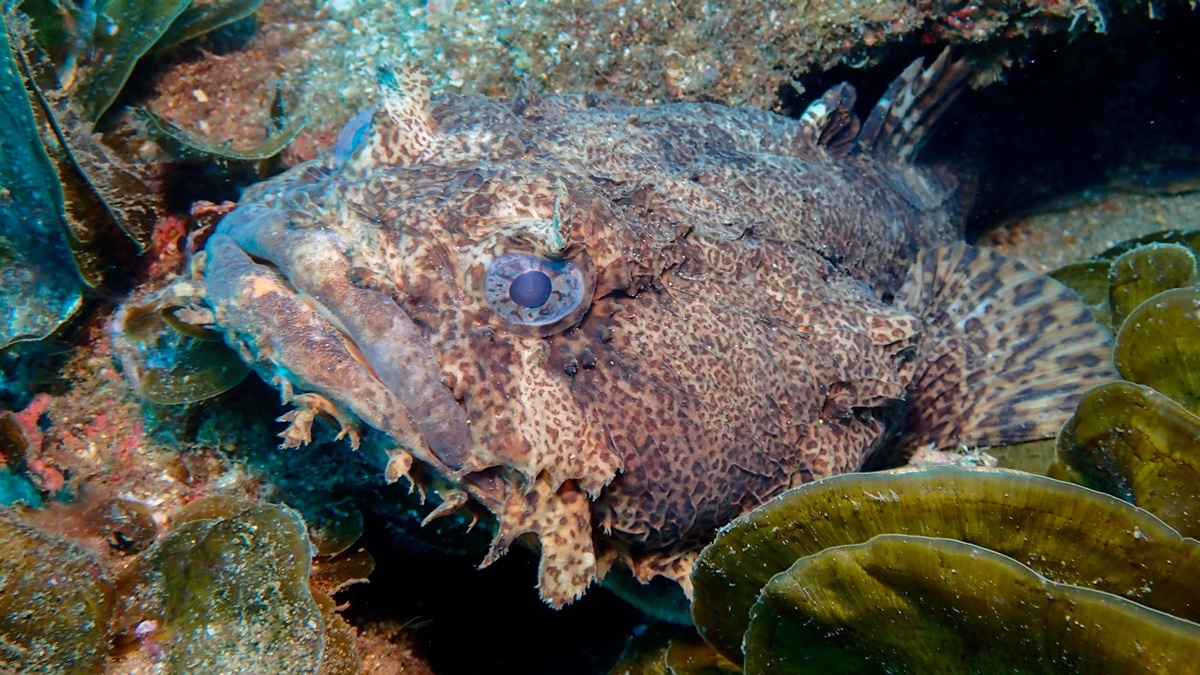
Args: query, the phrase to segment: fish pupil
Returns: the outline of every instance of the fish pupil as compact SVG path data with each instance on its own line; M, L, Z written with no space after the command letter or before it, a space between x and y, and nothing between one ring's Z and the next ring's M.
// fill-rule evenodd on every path
M513 302L524 307L533 308L542 306L547 300L551 294L552 286L550 279L544 272L532 270L523 273L515 278L510 285L509 294Z

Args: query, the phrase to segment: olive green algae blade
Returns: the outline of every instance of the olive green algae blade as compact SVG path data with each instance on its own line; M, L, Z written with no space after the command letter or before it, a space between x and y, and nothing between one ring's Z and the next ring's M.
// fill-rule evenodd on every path
M0 673L39 673L59 675L90 675L102 673L108 648L108 626L114 607L114 590L98 564L82 548L50 536L11 517L6 509L0 509Z
M194 337L198 332L191 331L187 334L178 331L173 323L166 320L171 310L162 308L153 298L140 303L135 302L119 308L110 327L114 352L140 395L154 403L172 405L193 403L219 395L239 384L250 373L250 367L232 350L222 342L213 342L207 337Z
M1109 304L1110 287L1109 278L1113 262L1107 260L1096 260L1068 264L1047 274L1064 284L1077 293L1096 319L1111 330L1112 322L1112 311Z
M172 23L188 6L192 0L99 0L94 8L96 17L87 58L71 91L89 121L94 122L110 107L124 86L139 59L151 49Z
M49 335L78 310L82 303L82 285L73 263L66 235L62 192L57 178L38 136L35 119L4 27L0 24L0 156L3 160L0 164L0 350L17 341L41 339Z
M174 156L182 158L196 158L221 162L257 162L275 157L285 149L307 124L307 117L294 117L282 128L252 148L240 150L230 148L220 147L197 140L176 125L148 110L140 108L132 108L132 114L143 123L150 136L165 150Z
M250 506L230 502L215 505L211 515L228 512L230 516L208 519L195 510L154 548L149 559L163 601L162 632L168 638L166 673L254 673L258 675L285 675L316 674L326 648L322 611L309 589L308 580L312 553L303 519L293 510L283 505L261 504Z
M1136 308L1118 332L1114 352L1114 365L1126 380L1151 387L1172 399L1194 414L1200 414L1200 288L1177 288L1156 295Z
M907 534L958 539L1007 554L1057 582L1078 584L1129 597L1140 603L1195 620L1200 614L1200 542L1184 538L1153 515L1107 494L1044 477L1002 469L971 469L947 466L876 473L844 474L794 488L727 525L701 553L693 571L694 598L692 615L700 634L726 658L741 663L742 637L749 622L750 610L765 584L800 558L834 547L865 542L878 534Z
M1179 244L1187 247L1200 256L1200 230L1188 230L1170 229L1150 233L1136 238L1125 240L1094 256L1093 260L1113 260L1130 251L1149 244L1162 243Z
M156 53L249 16L260 6L263 0L194 0L179 14L155 44L152 51Z
M1183 287L1194 286L1200 279L1195 254L1186 246L1170 243L1155 243L1136 248L1122 255L1112 262L1109 280L1110 288L1110 302L1113 326L1120 328L1128 316L1142 303L1165 291Z
M737 675L742 673L741 669L719 655L691 628L667 624L657 624L630 641L617 664L610 669L608 675Z
M1089 391L1082 399L1075 415L1064 425L1059 438L1059 452L1063 459L1102 489L1139 506L1191 537L1200 536L1200 418L1151 388L1127 382L1115 382ZM1192 576L1192 584L1198 586L1199 576Z
M1065 673L1129 675L1196 672L1200 658L1200 626L1107 593L1050 581L1008 556L952 539L882 534L865 543L832 548L799 561L765 585L745 637L746 675L827 675L966 675L970 674L1057 675Z

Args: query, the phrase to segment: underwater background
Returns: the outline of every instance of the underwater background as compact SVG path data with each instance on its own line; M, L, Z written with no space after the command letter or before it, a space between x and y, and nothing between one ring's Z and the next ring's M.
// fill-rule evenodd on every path
M1197 672L1200 657L1200 173L1200 10L1186 0L1042 2L535 0L516 2L339 0L6 0L0 61L0 505L0 673L570 673ZM204 302L205 243L248 188L306 162L346 164L339 148L352 117L381 103L380 64L418 63L433 96L531 97L593 92L648 106L689 101L758 108L796 119L839 82L852 83L862 119L911 61L936 59L947 46L972 69L918 163L953 168L970 199L964 237L1066 284L1112 337L1113 381L1088 392L1056 437L1002 447L953 448L912 457L907 469L841 475L796 487L731 523L697 559L691 599L665 576L643 585L619 565L583 597L559 610L541 601L536 537L479 570L497 527L494 516L432 470L343 412L252 369L255 359L227 343L222 308Z

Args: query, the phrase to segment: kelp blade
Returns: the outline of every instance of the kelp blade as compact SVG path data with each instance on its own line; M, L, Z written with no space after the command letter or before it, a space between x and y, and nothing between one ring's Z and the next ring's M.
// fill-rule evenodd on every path
M1200 589L1193 580L1200 577L1200 542L1185 538L1151 514L1105 494L1041 476L1000 469L971 469L947 467L837 476L797 487L729 524L701 554L693 572L694 589L693 618L702 635L725 657L738 662L750 611L765 583L799 559L833 547L862 543L879 534L903 534L950 538L972 543L1011 556L1057 582L1085 585L1130 598L1140 603L1187 618L1200 619Z
M845 675L967 675L971 674L1056 675L1063 673L1191 673L1200 658L1200 625L1149 609L1115 595L1050 581L1005 555L951 539L881 534L866 543L833 548L803 559L768 583L752 612L745 643L747 675L816 675L836 672Z
M263 0L194 0L185 10L179 14L154 46L153 51L158 52L179 44L246 17L255 11Z
M38 136L35 119L5 30L0 30L0 155L5 159L0 165L0 286L0 350L17 341L41 339L53 332L79 308L82 302L81 280L72 261L66 237L61 190L57 178Z
M1076 413L1064 426L1059 439L1059 453L1064 460L1104 490L1151 512L1187 536L1200 537L1200 418L1169 398L1148 387L1121 381L1090 390L1082 399Z

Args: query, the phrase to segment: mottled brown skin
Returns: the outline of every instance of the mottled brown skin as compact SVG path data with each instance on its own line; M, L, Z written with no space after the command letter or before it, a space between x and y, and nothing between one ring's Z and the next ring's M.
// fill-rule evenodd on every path
M913 356L922 338L922 321L890 304L919 250L957 240L962 216L949 175L857 151L843 158L818 141L822 128L762 111L693 103L646 108L599 96L558 96L510 101L448 95L428 103L415 73L399 73L359 152L340 170L318 162L300 167L248 191L241 204L260 203L282 214L278 228L211 240L208 251L209 298L231 341L264 373L299 390L317 392L383 432L499 516L500 528L489 562L524 532L536 533L543 551L540 591L556 607L576 597L617 558L644 580L663 573L686 584L692 558L718 527L792 485L857 469L886 436L914 375ZM512 252L573 261L585 274L588 292L580 309L552 326L537 328L504 322L481 293L483 275L493 258ZM389 389L378 357L363 350L386 341L408 375ZM396 338L393 327L410 319L420 337ZM425 403L449 391L455 409ZM395 388L433 386L416 395Z

